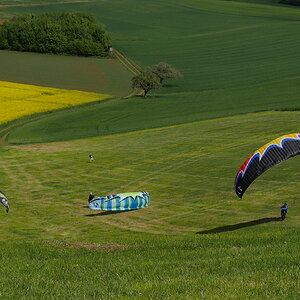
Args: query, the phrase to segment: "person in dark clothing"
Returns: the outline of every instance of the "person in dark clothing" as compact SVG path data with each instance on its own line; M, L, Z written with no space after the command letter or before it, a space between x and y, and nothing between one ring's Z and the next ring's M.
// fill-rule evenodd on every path
M285 204L281 206L281 220L283 221L285 219L288 209L288 204L287 203L283 203Z
M89 194L88 201L88 202L92 201L94 198L94 196L92 192Z

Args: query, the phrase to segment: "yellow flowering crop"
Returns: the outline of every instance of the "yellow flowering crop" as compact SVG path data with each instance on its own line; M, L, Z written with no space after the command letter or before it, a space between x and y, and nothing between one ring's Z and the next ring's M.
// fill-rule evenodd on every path
M5 123L24 116L42 112L49 111L65 107L68 107L90 102L102 100L111 97L110 95L99 94L87 92L51 88L7 82L0 81L0 124Z

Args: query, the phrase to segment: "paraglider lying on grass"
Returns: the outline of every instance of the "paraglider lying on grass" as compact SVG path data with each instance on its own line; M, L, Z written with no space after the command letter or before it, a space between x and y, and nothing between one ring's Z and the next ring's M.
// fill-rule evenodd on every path
M121 211L138 209L147 207L150 203L150 194L147 192L134 192L130 193L122 193L101 197L95 198L89 202L89 208L94 210L117 211Z
M0 191L0 202L3 203L1 204L5 206L7 214L9 211L9 202L6 196L3 192Z
M300 154L300 133L291 134L285 135L273 140L260 148L253 153L243 164L238 171L236 176L234 185L236 193L241 199L246 190L254 180L267 170L272 167L279 163L299 154Z

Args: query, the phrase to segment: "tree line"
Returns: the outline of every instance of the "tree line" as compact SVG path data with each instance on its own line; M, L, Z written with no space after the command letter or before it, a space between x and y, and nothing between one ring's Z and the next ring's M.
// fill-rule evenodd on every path
M145 98L150 90L162 88L163 86L163 80L168 79L174 79L182 77L181 73L169 64L164 62L161 62L151 67L147 67L138 74L132 78L132 89L143 89Z
M280 0L279 3L284 4L288 4L293 5L300 6L300 0Z
M37 15L29 14L15 17L10 20L3 23L0 27L0 49L35 52L42 53L64 54L84 56L101 56L103 57L108 55L108 49L110 42L109 36L101 24L99 24L93 16L89 14L76 12L65 12L61 13L46 13Z

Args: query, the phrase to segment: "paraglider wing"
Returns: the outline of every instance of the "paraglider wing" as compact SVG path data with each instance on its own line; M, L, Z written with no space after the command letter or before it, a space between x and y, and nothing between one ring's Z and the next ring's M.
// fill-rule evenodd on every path
M0 203L5 206L7 214L9 211L9 202L6 196L3 192L0 191Z
M267 170L272 167L279 163L299 154L300 154L300 133L295 133L282 136L274 140L263 146L254 152L243 164L238 171L236 176L234 185L236 194L241 198L247 189L255 179Z
M95 198L89 202L89 208L94 210L117 211L121 211L138 209L147 207L150 203L150 194L147 192L134 192L130 193L122 193L101 197Z

